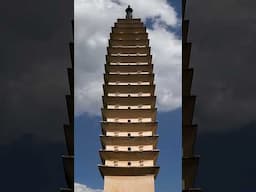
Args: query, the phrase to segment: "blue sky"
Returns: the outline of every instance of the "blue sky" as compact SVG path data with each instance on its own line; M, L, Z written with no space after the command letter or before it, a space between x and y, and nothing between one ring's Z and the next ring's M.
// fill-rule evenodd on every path
M181 120L180 95L175 93L180 91L181 83L177 74L181 71L181 59L180 54L178 58L174 57L163 60L156 58L164 52L158 49L160 45L154 44L154 38L157 39L153 32L158 30L155 20L146 19L151 22L145 22L147 28L152 29L152 40L151 42L153 59L155 56L155 72L159 77L156 81L156 85L159 89L156 94L159 96L158 105L159 110L157 119L159 123L158 131L159 137L158 147L160 151L158 162L160 170L156 180L156 192L181 191ZM85 75L94 77L93 82L98 78L87 72L92 71L95 66L84 68L87 64L84 59L85 55L80 56L78 51L90 51L88 47L81 48L75 53L78 63L74 74L79 77L75 81L75 88L79 94L75 94L75 105L78 111L76 111L75 124L75 182L84 185L92 189L103 189L103 180L97 167L100 162L98 150L101 148L99 139L100 131L100 122L101 118L98 112L102 104L101 99L102 93L95 89L96 86L102 87L102 82L88 86L90 79L83 79ZM161 22L167 22L166 29L167 33L160 29L159 30L164 33L159 33L159 38L167 34L166 37L170 37L179 40L181 32L181 27L178 21L174 24L168 22L163 18ZM180 19L181 12L180 8L181 1L171 1L172 6L176 12L177 16L176 20ZM172 65L172 60L178 60L175 64L180 64L177 68L170 68L160 64L167 61ZM87 58L99 64L98 68L103 68L104 61L94 59L97 55L93 57L93 53ZM110 28L116 19L124 16L122 15L116 16L113 22L107 26L107 38L109 38ZM170 50L174 52L181 52L180 46L172 46ZM98 54L102 54L102 59L106 55L105 50L107 45L103 43L104 48L104 52L97 51ZM77 28L77 42L82 35L79 32L84 28ZM81 22L78 14L75 13L75 21L78 20L77 27ZM166 83L165 77L169 79L174 77L175 81ZM99 74L99 78L103 78L103 71L94 71ZM89 91L95 94L91 96L86 95ZM168 71L168 73L161 73L161 71ZM133 7L134 13L137 7ZM98 100L92 100L99 96ZM80 94L85 90L87 93ZM172 16L168 14L167 18ZM163 15L167 15L164 11ZM99 41L99 37L95 42ZM98 50L96 46L95 51ZM165 94L170 92L172 94ZM91 40L89 43L93 43ZM81 56L81 62L79 59Z
M159 139L158 147L160 150L158 161L158 165L160 165L160 170L156 180L156 191L158 192L181 191L181 147L181 108L170 112L161 113L163 112L158 113L158 117L159 125L158 129ZM97 165L100 161L98 151L101 147L99 138L100 132L100 117L95 117L86 115L82 115L75 119L75 152L76 156L75 161L75 181L96 189L103 188L103 180L98 170Z

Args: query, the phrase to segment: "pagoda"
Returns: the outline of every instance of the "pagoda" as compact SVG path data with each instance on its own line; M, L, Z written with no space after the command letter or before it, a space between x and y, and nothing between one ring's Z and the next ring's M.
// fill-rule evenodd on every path
M156 163L159 152L157 148L158 135L156 133L158 123L156 119L157 110L155 106L156 100L153 67L149 44L148 34L143 23L140 19L132 17L132 8L128 6L125 19L118 19L114 26L110 35L109 45L107 49L103 90L104 89L101 128L103 133L100 137L102 148L99 152L102 163L99 167L100 172L104 180L104 192L155 192L155 179L159 171L159 167Z
M73 34L72 38L72 42L69 43L70 54L72 67L67 69L68 75L69 86L70 90L70 94L66 96L66 102L68 114L69 124L65 124L64 127L65 138L67 150L68 153L66 155L62 155L64 170L67 186L68 187L62 188L61 187L60 192L74 192L74 21L72 21L72 30Z
M182 164L182 192L201 192L201 189L195 186L196 177L197 173L197 168L198 170L200 156L195 154L194 149L197 133L197 124L193 123L193 118L196 99L196 96L191 94L192 81L193 77L193 73L194 71L192 67L190 67L190 55L191 51L192 43L187 41L188 37L189 24L189 20L185 19L184 16L185 16L186 0L183 0L182 3L183 12L182 19L182 75L182 147L183 151Z

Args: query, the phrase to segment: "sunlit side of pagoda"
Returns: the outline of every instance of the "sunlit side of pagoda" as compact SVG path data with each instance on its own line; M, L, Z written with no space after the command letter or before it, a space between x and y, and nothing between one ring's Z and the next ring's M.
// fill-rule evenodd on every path
M157 110L155 107L156 97L154 94L155 90L152 57L150 53L148 34L144 25L139 18L132 18L132 9L128 6L125 19L118 19L114 26L110 35L109 45L107 49L103 90L104 89L101 127L103 132L100 137L102 148L99 153L102 163L99 167L100 172L104 179L104 192L154 192L155 184L155 179L158 173L159 169L156 163L159 152L157 148L158 135L156 134L157 126L156 116Z

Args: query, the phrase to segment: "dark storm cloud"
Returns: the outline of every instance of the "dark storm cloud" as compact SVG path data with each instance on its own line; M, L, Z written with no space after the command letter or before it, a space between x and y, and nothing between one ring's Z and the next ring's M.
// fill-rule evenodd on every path
M112 2L118 4L119 5L123 5L121 1L117 0L111 0Z
M67 67L70 67L70 60L68 44L72 37L72 32L71 21L73 18L73 1L66 0L62 1L52 0L37 1L31 0L26 0L8 1L1 2L0 11L1 34L0 39L1 44L0 59L1 66L0 71L0 84L1 88L0 95L0 114L1 132L0 136L1 164L1 171L0 175L1 185L1 191L58 191L60 187L65 187L64 171L62 165L61 154L65 154L65 148L63 128L63 124L67 122L67 112L65 100L65 94L68 94Z
M217 191L219 192L230 191L234 192L249 191L255 191L254 181L256 180L255 175L255 161L256 157L254 151L255 142L256 92L255 70L256 70L255 60L256 40L255 36L256 28L256 16L255 12L256 2L254 1L227 0L223 1L218 0L212 1L194 0L188 1L187 12L187 16L190 21L190 34L189 39L192 43L191 62L192 67L194 67L193 94L197 95L197 102L195 110L195 121L199 126L199 132L197 140L197 153L201 155L197 182L197 186L202 187L203 191L213 192Z
M201 157L199 167L199 174L197 180L197 186L201 187L203 191L212 192L223 192L227 191L238 192L246 191L251 192L255 191L255 182L256 178L255 173L256 169L255 165L256 159L254 152L255 141L256 135L256 121L250 123L243 127L239 131L238 129L232 132L220 133L207 133L202 136L198 138L198 143L197 147Z
M6 145L0 145L1 155L0 153L1 162L0 166L1 172L1 191L7 191L11 192L18 191L38 192L53 191L58 191L60 187L65 186L65 182L64 178L63 169L61 162L61 151L63 151L63 145L59 143L48 143L37 141L40 139L30 135L24 135L10 144Z
M196 110L196 121L200 122L200 131L226 131L246 125L256 117L254 112L256 108L256 90L253 88L256 87L256 82L254 79L256 67L255 62L256 38L255 39L256 25L256 16L253 7L256 7L256 1L240 1L236 0L218 1L208 1L194 0L188 2L187 10L190 21L190 34L189 38L192 42L191 64L195 69L193 84L193 93L198 95Z
M8 142L26 133L36 134L35 135L53 140L59 140L63 141L63 131L62 126L67 120L66 115L65 96L68 92L68 85L66 69L70 64L69 50L68 44L72 37L71 19L73 18L73 1L59 1L53 0L40 1L26 0L24 1L5 1L5 3L1 3L0 13L1 31L0 41L1 45L0 59L1 65L0 75L1 97L0 119L2 132L0 139L2 143Z

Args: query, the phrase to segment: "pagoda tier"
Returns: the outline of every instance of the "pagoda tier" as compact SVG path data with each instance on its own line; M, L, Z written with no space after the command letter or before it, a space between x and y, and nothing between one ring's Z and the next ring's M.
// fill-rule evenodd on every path
M118 23L140 23L141 21L141 19L139 18L127 19L123 19L119 18L118 20L117 18Z
M111 39L116 40L124 39L125 40L136 40L136 39L137 38L143 40L147 40L148 38L148 34L146 33L141 33L137 35L136 34L136 38L134 36L132 33L111 33L110 35Z
M114 136L103 136L102 134L101 138L101 142L103 146L110 145L126 146L139 145L152 145L153 148L155 148L158 140L158 135L150 136Z
M109 46L112 47L123 47L125 46L130 47L128 46L135 47L135 46L142 47L148 47L149 45L149 40L147 39L135 40L137 39L133 40L124 40L126 39L122 40L118 39L119 40L112 39L110 40L109 41Z
M134 83L141 82L139 83L148 82L151 84L152 84L154 80L154 75L152 74L122 74L118 73L120 74L105 74L104 76L105 82L114 82L123 83L121 82L128 83ZM129 77L132 75L132 78Z
M187 126L187 125L191 125L193 120L194 106L195 106L196 96L189 95L191 96L183 96L183 98L182 105L185 110L183 110L183 124Z
M105 135L107 131L108 132L118 132L116 131L123 132L135 132L144 131L148 131L152 132L153 135L155 135L158 122L148 122L140 123L142 122L130 123L126 123L108 122L104 121L106 122L101 122L102 131Z
M200 156L196 155L191 155L187 156L183 156L182 164L183 166L183 171L182 169L183 176L184 181L185 179L184 187L187 188L191 188L194 184L197 172L197 169L199 161Z
M152 160L155 162L157 157L159 153L159 150L145 151L113 151L101 150L100 152L100 156L103 162L106 160L111 160L128 161L134 161L143 159L144 160Z
M118 97L104 96L102 97L103 101L103 105L106 106L107 104L110 105L116 105L127 106L127 105L131 106L138 105L149 105L151 108L155 106L156 100L156 96L140 97L133 97L132 101L130 98L124 97Z
M109 63L140 63L151 64L152 58L151 56L136 56L138 55L132 56L125 56L127 55L121 56L123 55L117 56L119 55L109 56L107 54L106 58L106 62ZM130 40L126 41L122 40L119 41L121 42L118 42L116 41L117 44L123 44L125 47L126 43L128 45L134 45L136 42L136 45L145 44L145 42L141 41L136 41L134 42Z
M182 35L183 33L182 40L182 146L183 150L182 167L182 179L183 189L182 187L183 192L197 192L202 191L198 188L195 188L194 185L198 166L199 162L199 156L194 154L194 147L196 139L197 129L197 125L193 124L193 116L196 98L196 96L191 95L191 90L193 75L193 69L189 67L190 55L192 44L189 42L187 42L187 38L189 26L189 20L184 20L184 16L186 0L183 0L182 3L183 7L182 28Z
M186 131L183 131L182 134L183 142L182 140L183 151L183 155L186 156L190 156L194 154L194 147L196 139L197 127L197 125L193 124L195 125L184 125L184 129L186 129Z
M155 89L155 85L150 85L152 86L146 85L103 85L104 93L104 95L107 95L109 93L128 93L126 94L133 93L138 93L136 94L143 93L149 93L151 97L152 96L153 96ZM131 77L132 79L132 76Z
M194 69L191 68L183 70L183 81L187 82L187 83L182 85L183 95L186 96L190 95L192 83L193 74L193 70Z
M120 54L120 48L122 52L122 54L143 54L150 55L150 47L132 47L134 48L126 47L108 47L107 50L108 54ZM128 34L133 37L134 37L134 34ZM121 38L129 38L127 37L118 37ZM122 34L118 34L120 35L118 36L125 35L121 33Z
M116 27L121 28L128 28L126 27L133 28L139 28L144 27L144 26L142 22L135 22L131 23L123 22L117 22L113 25Z
M145 34L146 32L146 28L144 27L135 27L137 28L131 27L133 28L125 27L121 27L123 28L117 27L112 27L112 33L130 33L135 35L143 33Z
M66 180L68 185L70 189L73 189L74 181L74 156L68 155L63 155L62 158L63 158L63 162L65 175Z
M122 119L122 118L126 119L139 118L151 118L154 122L156 119L156 108L154 109L104 109L103 107L102 112L102 116L105 121L108 118L117 118Z
M109 46L107 50L103 88L104 92L102 99L103 103L101 124L102 134L100 137L102 148L99 152L103 164L98 166L103 177L108 176L146 176L151 175L154 179L158 173L159 169L156 163L159 152L157 148L158 135L156 135L157 125L156 118L157 110L155 106L156 102L154 79L152 59L150 52L148 34L145 27L140 19L118 19L112 28L112 32L110 33ZM111 186L107 185L106 189ZM145 181L149 178L145 177Z
M105 71L108 73L112 73L119 74L123 73L128 74L135 74L139 72L144 73L152 73L153 69L153 64L149 65L131 65L128 63L129 64L119 65L105 65Z

